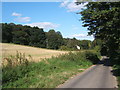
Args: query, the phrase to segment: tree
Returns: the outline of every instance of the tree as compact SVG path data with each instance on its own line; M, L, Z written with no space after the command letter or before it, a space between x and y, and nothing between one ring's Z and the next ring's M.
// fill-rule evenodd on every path
M12 42L12 26L6 23L4 23L6 24L2 23L2 42L4 43L8 43Z
M26 26L19 25L21 24L15 25L14 23L10 23L10 24L13 28L12 27L13 31L12 29L13 41L12 39L13 43L25 45L28 45L29 43L29 35L27 31L27 30L31 30L30 29L25 27Z
M34 27L30 29L29 36L29 45L38 47L45 48L46 46L46 38L45 33L42 28L40 30L38 27Z
M47 41L47 48L54 49L59 49L60 46L63 45L63 38L61 33L59 32L55 32L55 30L48 30L50 31L46 33L47 38L46 43Z
M87 34L92 35L92 34L96 37L94 38L98 38L102 40L103 40L103 41L108 48L109 54L109 56L116 56L113 54L116 54L120 49L120 35L119 37L120 31L120 23L119 25L120 19L120 2L89 2L86 6L87 8L83 10L83 11L78 14L81 14L82 16L82 18L84 25L82 26L87 27L88 27L89 33Z
M90 49L91 47L92 42L89 40L78 40L75 38L69 39L71 38L64 38L64 44L62 48L66 48L70 50L77 50L77 46L80 46L80 49Z
M28 34L24 31L14 31L13 33L12 31L13 37L13 43L25 45L29 45L28 44L29 41L27 39L29 38Z
M82 40L81 42L80 40L80 45L82 48L83 49L90 49L91 47L91 41L89 40Z
M99 39L96 39L96 37L92 42L91 47L92 49L97 46L101 47L103 43L104 44L105 43L101 41L103 40Z
M78 48L75 46L80 44L80 41L75 38L71 39L68 39L66 47L67 46L69 48L76 50Z

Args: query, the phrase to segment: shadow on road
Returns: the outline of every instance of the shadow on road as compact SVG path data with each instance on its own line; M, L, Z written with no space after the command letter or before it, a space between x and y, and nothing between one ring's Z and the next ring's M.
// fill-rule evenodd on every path
M115 69L111 71L114 76L120 76L120 69ZM109 59L105 59L103 65L106 66L113 66L113 65L110 61Z
M111 66L112 68L113 65L109 58L107 57L103 58L103 59L99 61L97 65L101 65L109 67ZM120 69L113 69L115 70L111 70L111 73L114 75L112 76L119 77L120 77Z
M98 63L97 65L99 65L103 64L105 66L113 66L109 59L109 58L104 56Z

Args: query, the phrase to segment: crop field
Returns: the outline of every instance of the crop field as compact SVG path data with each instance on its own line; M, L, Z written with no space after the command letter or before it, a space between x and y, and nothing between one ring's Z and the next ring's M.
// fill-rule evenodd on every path
M57 55L68 53L68 51L64 51L52 50L39 48L27 46L22 45L10 44L4 43L0 43L0 44L2 47L2 56L3 58L8 57L11 55L16 55L16 53L17 51L21 53L25 53L26 56L31 55L31 56L35 62L38 62L45 58L51 58L53 56L59 56Z

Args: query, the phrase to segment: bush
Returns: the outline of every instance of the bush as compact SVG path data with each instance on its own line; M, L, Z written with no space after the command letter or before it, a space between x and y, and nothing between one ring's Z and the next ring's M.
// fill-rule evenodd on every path
M28 57L27 59L24 52L23 54L17 51L16 55L15 56L11 55L8 57L3 57L3 67L7 67L5 66L9 67L13 67L17 65L28 65L29 61L28 63ZM32 55L29 55L29 59L32 59L31 56Z
M3 71L3 78L2 76L3 83L2 81L3 84L6 83L12 82L18 80L20 78L24 77L26 73L30 71L30 70L27 69L27 66L21 65L22 66L12 67L7 68L7 67L3 69L2 73Z
M71 52L67 54L59 56L58 59L65 60L67 60L81 63L83 62L86 61L86 62L89 61L93 63L94 64L96 64L100 61L96 52L92 51L87 51L83 52L78 52L74 53L76 52L73 53ZM83 60L84 60L85 61L83 61Z
M70 48L66 46L64 46L64 45L60 47L60 50L72 51L76 49L72 48Z
M3 58L4 61L3 64L2 68L3 66L2 72L3 70L3 84L7 82L12 82L19 79L20 78L24 77L25 75L25 74L30 70L26 69L29 65L29 62L24 53L23 54L17 51L16 55L14 56L12 56L12 55L6 58ZM29 54L29 59L33 59L32 58Z
M97 55L97 54L86 51L85 53L86 57L86 59L90 60L93 64L96 64L100 61Z

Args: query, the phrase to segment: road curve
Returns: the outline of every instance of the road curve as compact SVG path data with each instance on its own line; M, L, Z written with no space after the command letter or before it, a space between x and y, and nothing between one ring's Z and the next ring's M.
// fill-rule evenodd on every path
M117 82L115 77L112 75L111 68L108 64L109 63L106 63L102 64L104 63L100 64L94 66L79 74L73 78L69 80L65 83L64 84L59 86L58 88L115 88L117 86Z

